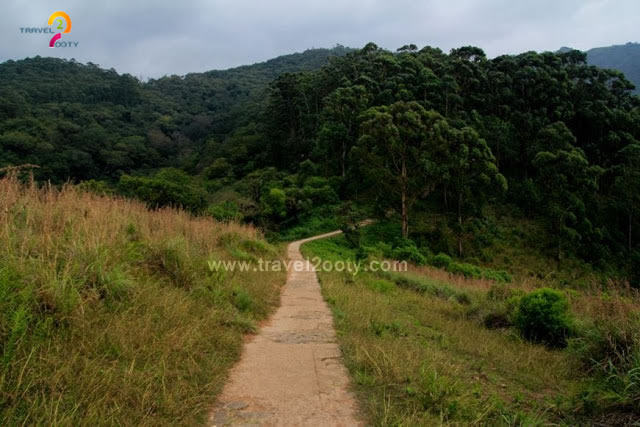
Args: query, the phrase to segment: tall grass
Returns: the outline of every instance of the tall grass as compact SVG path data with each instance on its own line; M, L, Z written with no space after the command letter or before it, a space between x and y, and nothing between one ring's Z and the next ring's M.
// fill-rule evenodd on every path
M484 286L473 287L475 281L467 279L463 288L428 277L421 277L414 271L410 274L390 273L382 274L362 273L355 276L338 272L320 272L319 276L325 298L332 308L339 342L364 413L370 425L545 425L557 421L564 396L568 395L579 386L571 374L572 364L568 355L526 342L513 333L490 330L473 320L468 313ZM341 252L332 252L332 247L339 246L340 239L336 238L331 242L313 241L302 246L304 255L331 259Z
M9 424L124 424L147 425L191 424L203 421L224 381L226 371L239 354L243 336L278 303L278 286L284 282L284 273L210 271L207 260L233 258L235 246L262 251L260 255L277 256L278 251L263 242L261 233L252 227L195 217L178 209L148 210L142 203L88 193L68 184L60 188L23 183L11 176L0 180L0 419Z
M443 424L532 425L560 424L633 425L640 415L640 299L636 290L612 280L607 283L606 291L601 287L584 287L579 290L562 287L552 291L540 289L541 282L520 279L507 283L458 275L437 268L409 265L408 272L361 273L356 276L327 272L319 272L325 298L333 307L340 342L364 409L373 425ZM303 245L304 254L330 260L356 256L341 237L313 242ZM558 326L561 340L554 344L570 344L567 349L559 350L528 342L527 338L553 343L527 333L531 328ZM531 298L542 293L556 295L562 303L559 311L545 311L545 304L532 306Z

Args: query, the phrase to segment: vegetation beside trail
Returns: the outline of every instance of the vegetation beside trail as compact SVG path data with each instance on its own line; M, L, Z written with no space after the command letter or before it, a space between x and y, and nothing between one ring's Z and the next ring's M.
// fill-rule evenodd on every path
M515 275L510 283L452 273L437 268L411 266L408 272L367 272L356 274L323 270L318 273L325 298L332 308L339 341L356 391L369 423L377 425L432 425L436 424L519 425L578 424L603 422L624 425L637 420L640 413L640 305L634 291L611 288L607 294L582 291L548 289ZM306 257L317 256L325 260L369 260L377 255L368 254L364 259L361 250L352 246L346 237L339 237L306 243L302 249Z
M211 271L207 261L277 257L280 251L263 240L260 232L252 227L194 217L183 211L167 208L151 211L139 202L95 195L68 184L59 189L23 183L10 177L0 180L0 417L2 424L93 425L116 424L141 425L191 425L204 422L226 378L226 371L239 356L244 334L255 331L257 321L265 318L279 302L279 289L286 277L280 272Z
M315 49L246 67L144 81L90 64L40 57L0 63L0 173L30 168L37 182L22 186L13 178L3 180L0 189L0 336L1 349L0 416L15 422L76 424L78 420L143 424L193 424L209 405L240 345L241 337L274 307L284 274L210 271L206 260L274 258L279 252L262 239L280 243L342 228L344 236L308 245L305 250L322 258L364 262L373 258L409 261L409 273L320 273L326 298L332 304L345 357L371 422L379 424L461 424L628 423L639 418L640 392L640 97L621 72L591 66L585 53L573 50L488 57L479 47L465 46L448 51L409 44L391 52L370 42L360 49ZM369 228L358 227L365 218L375 220Z

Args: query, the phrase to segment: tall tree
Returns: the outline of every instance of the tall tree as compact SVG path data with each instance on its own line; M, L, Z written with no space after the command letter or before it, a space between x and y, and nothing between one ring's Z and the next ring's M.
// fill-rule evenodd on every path
M366 108L368 103L368 94L365 87L361 85L342 87L337 89L325 98L324 102L325 106L322 113L322 122L318 135L318 144L325 157L323 158L336 159L334 152L338 154L337 158L340 168L340 175L345 178L347 166L347 155L357 139L359 123L358 118Z
M615 173L617 173L614 184L614 196L617 207L620 211L624 212L626 216L627 231L627 248L630 252L633 247L633 223L637 220L640 209L640 143L636 142L620 150L618 157L622 160L622 163L614 168Z
M547 138L548 151L539 151L532 162L537 171L536 181L545 196L543 200L543 209L550 223L550 227L556 242L556 257L561 260L566 249L571 244L578 244L592 228L586 212L585 199L590 193L594 193L598 189L597 180L604 170L597 166L590 165L583 151L573 146L575 139L569 130L562 125L557 124L542 130L542 136Z
M507 189L507 182L504 176L498 172L495 158L485 140L481 139L476 131L468 126L460 130L453 130L454 139L451 148L451 152L447 164L448 187L456 194L457 203L456 216L456 226L458 237L458 253L461 257L463 253L463 238L465 223L468 219L481 213L482 208L490 196L504 193Z
M402 235L405 239L409 233L409 219L411 210L416 201L429 195L442 180L444 172L444 166L451 140L451 130L446 120L435 111L427 111L416 102L397 102L392 105L372 108L366 112L362 126L362 134L356 154L367 164L363 169L371 176L377 187L387 197L391 195L400 213L402 224Z

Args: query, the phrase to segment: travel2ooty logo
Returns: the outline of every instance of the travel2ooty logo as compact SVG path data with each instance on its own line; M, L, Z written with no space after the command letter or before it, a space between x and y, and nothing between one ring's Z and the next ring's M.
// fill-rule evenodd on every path
M72 22L68 14L63 11L56 11L49 16L48 21L49 27L20 27L21 33L34 34L54 34L49 41L49 48L72 47L78 47L79 42L75 41L71 41L61 40L63 34L67 34L71 32Z

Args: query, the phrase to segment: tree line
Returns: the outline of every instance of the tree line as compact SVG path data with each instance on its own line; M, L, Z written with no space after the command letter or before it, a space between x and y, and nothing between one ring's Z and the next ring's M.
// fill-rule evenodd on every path
M594 263L630 267L640 264L640 99L632 93L634 86L619 72L589 66L583 52L541 53L532 52L489 59L479 47L462 47L447 54L436 48L407 45L392 53L371 43L356 51L340 47L227 71L167 77L145 83L95 65L40 58L0 64L0 165L31 163L40 165L36 176L56 182L72 179L87 181L86 185L145 199L152 205L179 204L199 213L207 212L222 219L244 219L277 230L300 222L315 211L350 201L380 216L398 218L403 239L420 239L420 218L428 211L448 218L444 225L456 234L456 252L463 255L488 207L500 206L544 224L550 235L549 250L557 259L576 256Z

